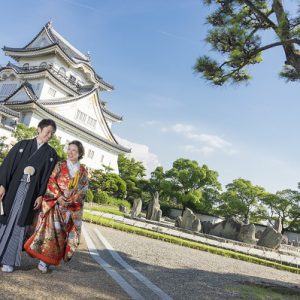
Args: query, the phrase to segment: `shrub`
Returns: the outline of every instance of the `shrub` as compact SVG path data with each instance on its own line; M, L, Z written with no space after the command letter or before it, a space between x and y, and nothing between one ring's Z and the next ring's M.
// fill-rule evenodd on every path
M101 190L94 194L94 197L93 202L99 204L103 204L115 206L119 206L122 205L128 208L129 209L131 208L131 204L128 201L115 198L110 196L105 192Z
M90 203L91 202L93 202L94 196L91 190L89 188L87 191L86 197L86 201Z
M98 192L94 194L94 202L100 204L109 204L109 198L110 198L108 194L106 192L102 191L98 191Z

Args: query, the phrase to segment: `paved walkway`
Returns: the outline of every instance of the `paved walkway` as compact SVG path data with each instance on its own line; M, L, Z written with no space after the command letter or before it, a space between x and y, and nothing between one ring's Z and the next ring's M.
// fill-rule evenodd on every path
M119 222L141 228L147 229L153 231L167 234L173 236L190 240L221 248L240 252L249 255L269 260L275 261L275 262L288 264L296 267L300 267L300 256L294 255L284 254L261 247L253 247L240 243L229 240L221 239L211 239L206 235L202 235L184 232L173 228L169 226L167 227L159 225L154 222L139 221L139 220L127 218L123 216L119 216L113 214L90 210L86 209L85 211L91 214L101 216L112 219Z

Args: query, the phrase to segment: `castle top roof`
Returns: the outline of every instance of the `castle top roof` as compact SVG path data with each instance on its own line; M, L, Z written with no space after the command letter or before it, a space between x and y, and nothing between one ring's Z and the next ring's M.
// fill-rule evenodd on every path
M28 44L23 47L23 49L27 49L32 48L32 44L44 33L47 35L49 39L52 44L58 44L61 48L68 56L70 59L74 60L74 59L88 63L90 62L90 58L86 55L85 55L76 48L63 37L53 28L52 23L50 20L41 30Z

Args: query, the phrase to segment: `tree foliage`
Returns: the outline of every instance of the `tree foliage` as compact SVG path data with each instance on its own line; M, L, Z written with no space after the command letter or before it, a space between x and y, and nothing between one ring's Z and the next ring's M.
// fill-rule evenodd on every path
M20 123L18 125L17 123L16 129L13 133L13 137L15 137L17 141L20 141L26 139L31 139L37 136L37 129L34 127L29 127L24 124Z
M166 174L162 166L158 166L151 174L151 176L147 183L147 189L152 196L152 198L156 191L157 193L158 191L160 201L166 201L170 202L170 194L168 191L169 183L167 179Z
M102 170L95 170L92 174L92 175L89 181L89 187L95 195L100 191L106 192L109 196L120 199L124 199L124 198L126 194L126 184L124 180L118 175L114 173L108 172L106 172Z
M221 203L218 208L219 214L226 217L230 217L234 216L247 223L250 220L257 219L260 214L261 216L261 210L262 208L260 204L261 199L263 199L266 193L263 187L251 185L253 184L249 181L241 178L234 180L231 184L226 185L227 191L222 194L221 199Z
M287 190L280 191L275 194L268 194L264 197L263 202L268 208L269 213L268 220L272 223L280 217L282 221L283 231L290 230L300 230L300 196L299 191L295 191L290 189L285 189Z
M5 142L6 138L7 137L2 136L1 138L0 136L0 163L1 165L8 152L9 151L8 146Z
M142 163L143 162L139 162L132 158L128 158L124 155L119 155L118 159L119 175L125 182L126 184L127 189L127 193L125 199L133 201L133 199L137 197L141 197L142 192L142 188L145 184L143 178L145 175L145 168Z
M224 61L218 62L217 60L206 55L199 57L194 67L195 71L201 73L204 78L216 85L222 85L227 82L237 83L249 80L251 77L246 67L262 62L262 53L274 47L280 47L284 50L285 58L284 65L280 75L286 79L292 81L300 80L300 53L299 49L300 41L300 14L294 18L290 16L283 0L203 0L203 2L215 10L207 17L207 23L211 26L206 38L206 42L210 44L213 50L219 53ZM275 38L273 42L264 42L265 31L271 31Z
M222 187L218 181L218 173L215 171L209 169L206 165L200 166L197 161L186 159L180 158L175 161L172 168L166 172L166 176L167 180L164 188L171 198L176 199L177 203L182 204L183 208L188 207L193 208L200 204L203 198L203 189L209 187L215 189L219 189Z

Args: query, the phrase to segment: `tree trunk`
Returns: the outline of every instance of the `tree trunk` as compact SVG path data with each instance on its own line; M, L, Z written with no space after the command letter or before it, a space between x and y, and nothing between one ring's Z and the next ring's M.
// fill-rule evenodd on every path
M277 30L277 34L281 42L284 42L290 39L291 39L290 31L290 27L289 20L288 20L286 12L285 12L282 4L282 0L273 0L272 9L274 10L276 17L278 25ZM288 44L284 44L283 47L285 53L286 59L285 64L294 67L296 71L299 75L300 77L300 56L297 51L294 45L295 44L290 43Z

